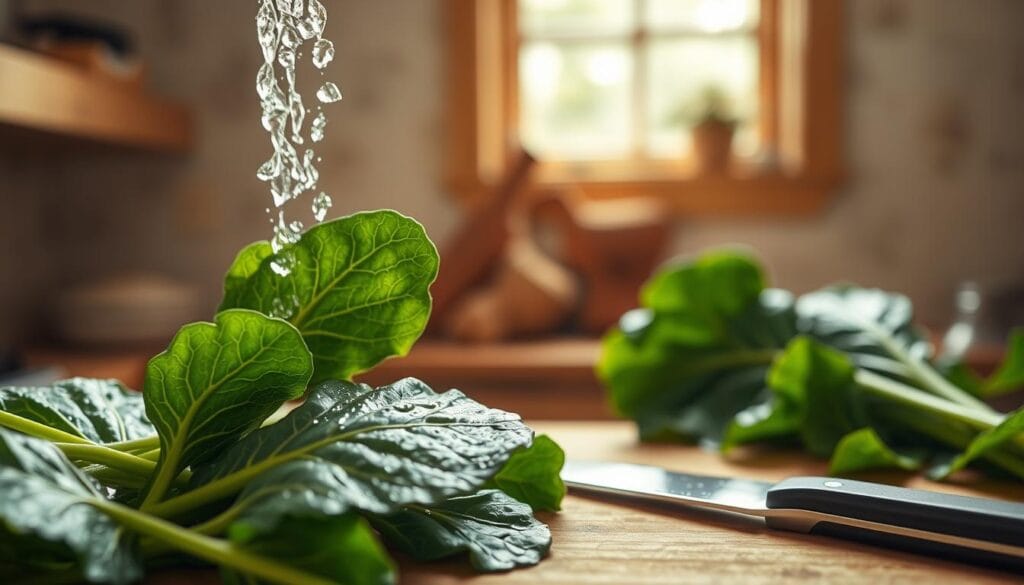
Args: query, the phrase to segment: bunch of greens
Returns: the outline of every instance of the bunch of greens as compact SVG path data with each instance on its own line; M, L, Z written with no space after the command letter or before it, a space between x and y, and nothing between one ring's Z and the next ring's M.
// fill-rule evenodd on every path
M926 469L933 478L942 478L969 465L1024 479L1024 409L1005 415L989 407L983 400L1024 385L1024 331L1014 333L1007 362L987 381L966 374L963 367L940 370L931 360L931 346L913 325L911 304L906 296L850 286L828 288L797 297L785 291L766 288L762 269L755 260L743 254L722 251L669 267L653 277L640 294L643 308L628 312L605 338L598 373L607 386L614 408L622 415L636 420L643 440L697 440L727 449L752 442L800 442L809 453L831 459L831 473L842 474L872 468Z
M358 214L314 227L295 245L299 263L287 279L272 273L270 245L258 242L242 251L226 276L225 299L213 323L188 324L147 366L144 395L129 391L114 381L75 379L40 388L0 388L0 582L68 582L127 583L139 580L147 568L201 563L220 566L227 583L393 583L396 570L378 537L417 559L431 560L465 552L479 571L507 570L539 562L550 546L550 531L532 515L535 510L557 510L565 489L558 477L564 455L552 440L537 438L516 415L484 407L454 389L440 394L413 378L375 389L347 380L387 357L406 353L424 329L432 305L428 290L439 268L436 250L418 223L392 211ZM282 299L296 306L287 320L269 316ZM304 403L283 416L274 416L286 402L306 395Z

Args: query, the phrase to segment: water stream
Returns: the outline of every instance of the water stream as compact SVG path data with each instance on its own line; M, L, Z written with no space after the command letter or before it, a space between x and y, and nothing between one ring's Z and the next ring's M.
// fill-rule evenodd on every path
M257 74L256 86L262 109L262 124L269 136L273 151L271 157L258 169L257 178L269 184L273 205L267 209L273 228L272 247L275 254L272 267L279 275L287 276L295 266L295 256L290 247L300 240L305 224L300 220L287 217L291 202L305 199L306 193L315 193L309 203L314 221L323 222L333 203L329 194L318 190L319 173L317 165L320 161L311 145L324 141L327 123L324 106L342 100L342 93L334 82L323 80L325 71L335 57L335 45L323 36L327 20L327 10L320 0L260 0L256 19L258 38L265 62ZM315 94L315 109L308 108L297 85L296 71L307 51L312 65L320 74L320 85ZM291 310L282 302L279 316L288 317ZM313 116L307 128L306 116Z

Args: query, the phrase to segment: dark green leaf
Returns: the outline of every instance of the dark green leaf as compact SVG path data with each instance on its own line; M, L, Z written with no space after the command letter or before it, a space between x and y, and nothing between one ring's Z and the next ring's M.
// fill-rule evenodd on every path
M529 444L533 434L516 415L484 407L454 389L439 395L420 381L411 378L374 390L368 386L344 382L325 382L312 391L304 404L279 422L250 434L208 464L195 469L192 486L212 490L229 483L242 485L273 467L296 460L317 461L331 464L333 470L324 476L331 485L332 496L356 508L377 513L390 513L399 505L410 503L434 504L447 498L476 491L502 467L514 451Z
M721 445L724 452L740 445L764 441L776 441L798 436L805 413L805 403L794 401L785 396L773 396L766 401L752 405L737 413L726 432Z
M843 437L836 447L830 462L830 473L834 475L844 475L870 469L878 469L895 468L910 471L920 469L922 464L922 457L898 453L884 442L875 430L871 428L864 428L852 432Z
M215 324L199 323L186 326L177 334L167 350L151 360L147 368L145 386L146 411L160 434L161 454L156 481L168 483L184 468L210 459L240 437L255 429L286 401L302 396L312 371L312 359L300 335L289 323L248 310L229 310L217 315Z
M366 522L353 513L331 516L285 517L276 522L272 530L264 530L259 523L251 523L249 518L257 518L261 510L257 507L251 509L230 527L229 538L236 546L265 558L270 558L298 569L348 585L388 585L395 582L395 569L391 560ZM261 583L265 582L226 568L222 572L226 584Z
M432 307L428 288L437 276L438 253L418 222L392 211L379 211L358 214L319 225L306 232L294 249L298 264L288 277L281 277L272 270L269 244L257 243L243 250L227 275L224 300L220 309L245 308L276 315L275 301L298 302L290 320L301 332L315 358L314 383L330 379L347 379L372 367L387 357L406 354L425 328Z
M850 286L828 288L801 296L796 305L800 330L823 344L846 353L856 366L894 377L905 377L909 375L905 363L895 354L904 353L914 359L924 359L930 356L932 348L914 327L912 303L905 296L876 289L867 289Z
M945 378L956 386L966 391L975 396L983 396L985 389L985 381L965 363L956 363L943 367L942 372Z
M38 569L53 569L63 561L68 562L67 569L74 569L89 581L99 583L128 583L138 580L142 574L141 562L133 548L126 543L121 527L89 503L103 497L90 479L80 472L50 443L0 428L0 523L5 531L2 535L4 546L11 546L18 556L7 561L17 561L20 569L29 572Z
M155 434L155 429L146 416L142 394L125 389L118 381L76 378L41 387L12 387L0 388L0 410L31 420L96 443L111 443L136 439Z
M372 522L388 542L419 560L435 560L468 551L473 566L480 571L503 571L536 564L547 554L551 543L551 535L548 527L534 519L530 507L497 490L484 490L474 495L454 498L435 506L410 506L401 512L385 517L375 517Z
M934 475L938 477L943 477L960 470L979 458L994 457L994 461L998 466L1001 462L996 453L1000 448L1024 437L1024 407L1012 413L1008 414L1002 423L995 427L978 435L961 455L951 462L948 466L936 471ZM1024 479L1024 467L1013 466L1013 469L1007 469Z
M1004 362L991 378L986 381L982 389L982 394L986 396L998 396L1024 387L1024 329L1016 329L1012 333Z
M520 501L529 504L534 510L559 511L562 500L566 493L566 487L560 476L565 459L564 452L557 443L545 435L537 436L529 448L516 452L492 480L487 483L486 487L499 489Z

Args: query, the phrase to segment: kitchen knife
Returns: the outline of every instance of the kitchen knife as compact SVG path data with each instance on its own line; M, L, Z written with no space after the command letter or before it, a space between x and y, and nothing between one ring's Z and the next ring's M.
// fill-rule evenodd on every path
M844 479L817 477L794 477L775 483L674 473L656 467L618 463L567 461L561 477L572 490L662 502L764 518L770 528L841 537L930 554L937 554L1017 570L1024 570L1024 504L944 494Z

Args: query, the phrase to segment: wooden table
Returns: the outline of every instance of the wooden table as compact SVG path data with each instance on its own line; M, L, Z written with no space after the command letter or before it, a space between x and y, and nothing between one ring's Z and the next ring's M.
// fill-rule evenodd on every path
M768 530L761 522L650 505L605 501L570 494L560 514L543 516L552 528L554 543L551 556L537 567L500 575L475 576L462 563L418 564L402 561L400 583L419 585L527 585L547 583L563 585L602 585L708 583L752 583L808 582L825 583L915 583L923 585L938 583L992 583L1021 582L1020 576L827 538ZM620 422L545 422L532 425L539 432L547 433L561 443L570 457L655 464L674 469L710 475L732 475L772 481L793 475L822 475L826 467L822 462L795 456L792 452L747 453L747 461L727 462L716 454L689 447L670 445L637 445L631 425ZM876 474L863 479L970 495L982 495L1024 501L1024 488L991 482L972 483L972 488L935 483L905 475Z

